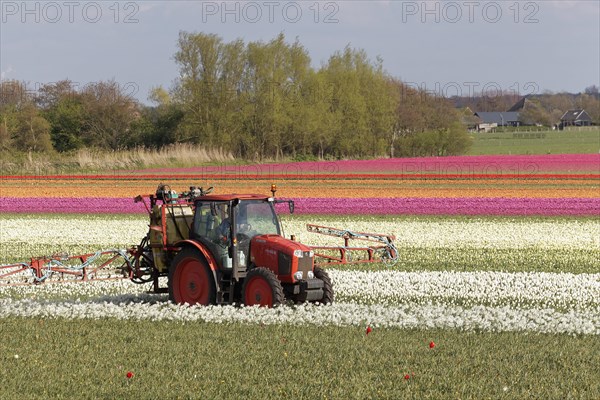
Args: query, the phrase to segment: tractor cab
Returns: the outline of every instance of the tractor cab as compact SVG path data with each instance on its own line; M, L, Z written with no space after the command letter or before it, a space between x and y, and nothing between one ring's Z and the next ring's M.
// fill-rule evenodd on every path
M207 251L215 265L216 289L216 303L229 303L240 301L248 305L258 304L270 306L281 303L286 297L298 301L319 301L330 302L332 298L329 279L324 271L318 268L315 275L314 253L310 247L282 236L282 230L275 208L276 203L287 203L291 213L294 209L293 202L259 195L209 195L196 198L194 202L194 216L190 233L190 240L195 242ZM187 286L177 295L173 297L177 300L186 300ZM175 260L172 269L177 270L178 260Z
M263 235L281 235L281 227L274 207L275 199L257 195L248 195L238 196L234 195L222 196L215 195L198 198L195 202L195 213L190 238L198 241L208 247L214 256L220 269L225 270L234 268L238 271L245 271L251 259L250 248L251 240L255 237Z

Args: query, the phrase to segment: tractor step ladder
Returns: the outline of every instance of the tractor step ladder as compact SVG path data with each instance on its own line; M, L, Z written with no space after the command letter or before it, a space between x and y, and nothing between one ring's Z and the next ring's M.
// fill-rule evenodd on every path
M233 295L235 288L235 283L232 279L232 276L229 274L221 274L220 279L219 277L220 289L217 293L217 304L231 304L233 301Z

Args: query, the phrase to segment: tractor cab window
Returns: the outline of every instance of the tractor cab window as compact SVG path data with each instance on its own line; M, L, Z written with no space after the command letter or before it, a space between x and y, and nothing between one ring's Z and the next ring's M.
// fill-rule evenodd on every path
M229 205L226 203L218 203L214 202L206 203L197 202L193 228L195 238L204 238L212 241L216 241L226 237L226 242L229 235Z
M228 255L228 248L231 243L230 226L230 205L226 202L197 202L193 225L193 238L199 241L209 248L215 257L216 261L220 268L231 268L231 259Z
M271 203L259 200L243 200L234 207L233 223L234 221L234 234L237 242L238 262L241 267L247 267L246 260L250 260L250 243L252 238L258 235L271 234L280 234L280 230L278 220Z
M280 227L275 213L271 203L265 201L255 200L241 201L235 210L236 232L251 237L266 234L280 234Z

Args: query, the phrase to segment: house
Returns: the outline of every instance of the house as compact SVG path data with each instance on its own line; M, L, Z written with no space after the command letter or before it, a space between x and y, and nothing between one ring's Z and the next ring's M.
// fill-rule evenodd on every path
M494 124L496 125L493 127L502 126L500 127L507 126L517 127L520 125L518 112L476 112L474 115L478 117L481 121L478 127L478 130L485 130L487 133L487 129Z
M569 110L564 113L560 120L561 121L559 127L561 129L568 126L592 126L592 119L586 111L582 109L576 109L574 110Z
M493 132L495 132L498 125L495 123L479 123L476 128L477 132L482 132L482 131L486 133Z

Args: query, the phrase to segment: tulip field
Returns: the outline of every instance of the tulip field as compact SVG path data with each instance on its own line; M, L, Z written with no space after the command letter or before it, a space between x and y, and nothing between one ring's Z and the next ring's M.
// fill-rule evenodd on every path
M362 264L328 267L335 291L335 302L329 306L288 304L274 309L237 306L184 307L168 303L166 295L148 294L150 287L123 280L91 283L59 283L34 286L0 286L0 398L401 398L568 398L597 399L600 395L600 154L532 156L483 156L222 166L134 171L106 171L76 175L3 176L0 180L0 265L61 252L76 254L105 249L124 249L139 242L149 229L144 205L132 201L137 194L152 194L161 181L179 192L193 185L215 188L215 193L269 193L272 182L278 186L277 197L295 200L296 212L290 216L285 206L279 210L286 237L292 234L308 245L336 245L335 239L306 232L306 223L394 235L399 259L393 264Z

